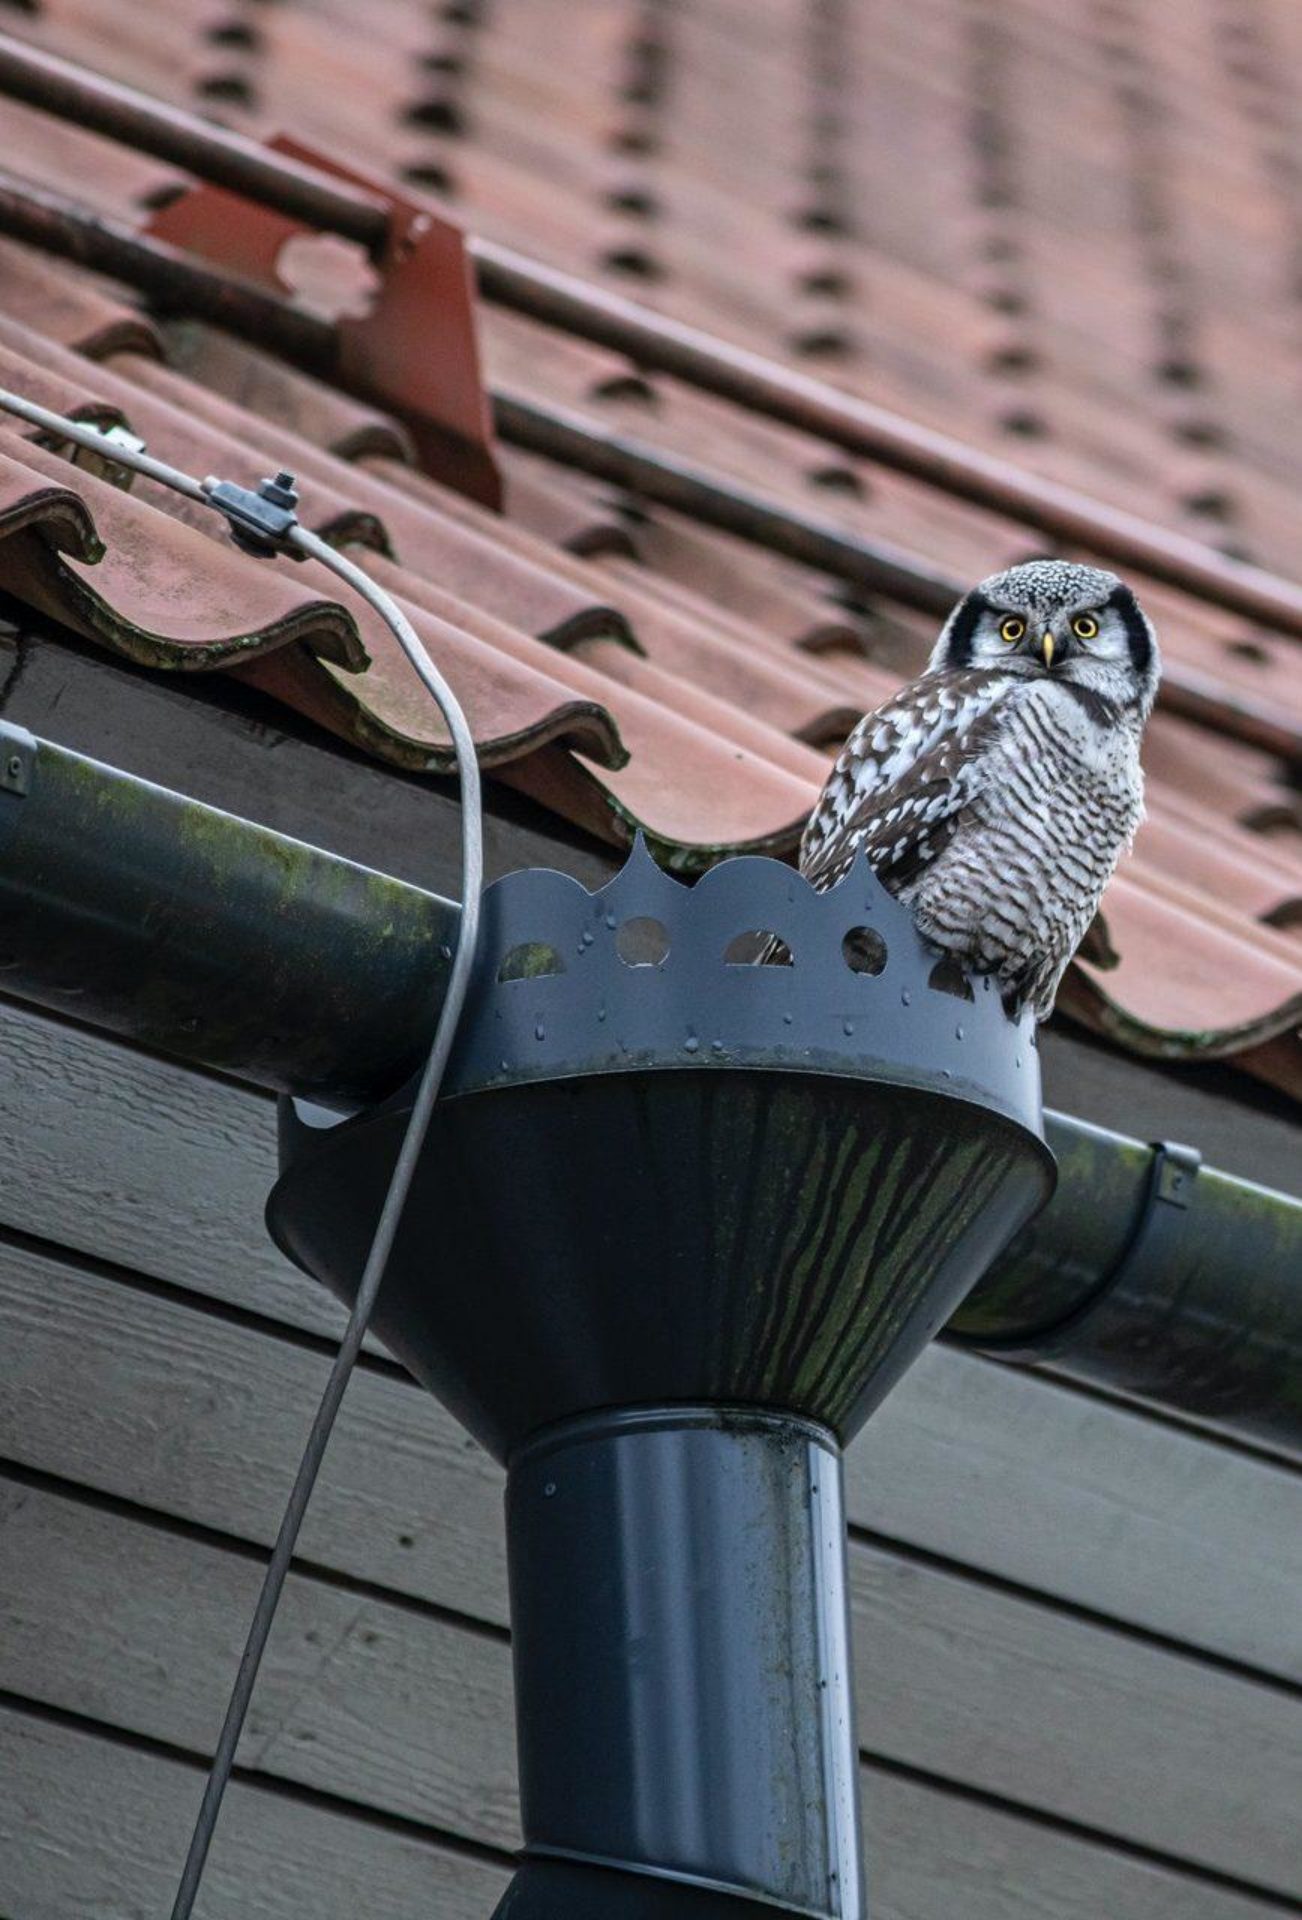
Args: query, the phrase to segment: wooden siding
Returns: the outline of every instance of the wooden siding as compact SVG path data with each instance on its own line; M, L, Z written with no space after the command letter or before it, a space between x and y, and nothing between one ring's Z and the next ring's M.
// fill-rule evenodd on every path
M1302 1888L1299 1841L1302 1507L1295 1473L1167 1422L936 1346L873 1422L849 1459L852 1589L873 1920L1245 1920L1294 1907ZM275 1159L271 1103L14 1009L4 1010L0 1122L0 1912L7 1920L126 1919L165 1909L264 1558L319 1388L339 1311L273 1252L259 1218ZM372 1349L351 1388L267 1659L202 1910L207 1920L385 1913L387 1920L487 1920L517 1836L498 1472L426 1395Z

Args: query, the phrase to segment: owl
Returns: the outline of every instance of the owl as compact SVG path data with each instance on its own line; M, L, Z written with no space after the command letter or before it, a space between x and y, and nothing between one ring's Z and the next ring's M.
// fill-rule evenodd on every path
M1154 630L1128 587L1110 572L1057 560L1039 560L990 576L952 610L924 673L859 723L841 752L802 839L799 867L820 891L842 877L861 847L886 888L910 907L919 931L964 972L993 975L1012 1014L1029 1006L1041 1021L1051 1012L1061 976L1095 915L1101 894L1144 814L1140 742L1157 690L1161 664Z

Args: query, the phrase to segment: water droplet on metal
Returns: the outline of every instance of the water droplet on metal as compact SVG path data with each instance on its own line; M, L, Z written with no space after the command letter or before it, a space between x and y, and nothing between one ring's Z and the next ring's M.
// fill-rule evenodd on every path
M854 1022L846 1019L843 1023L843 1031L846 1036L851 1036L854 1032Z
M544 1488L544 1496L549 1498L554 1496L557 1490L556 1483L552 1482L547 1482Z
M594 939L594 933L589 929L584 929L581 934L581 946L586 948L592 944Z
M617 923L617 919L614 913L608 912L605 917L605 924L609 930L615 930Z
M783 1023L787 1025L793 1024L793 1015L789 1012L785 1012L783 1015Z
M901 1001L903 1005L908 1006L911 1004L912 996L910 990L904 989L901 993Z
M605 1021L607 1016L607 1009L603 1006L598 1008L596 1017L599 1023Z
M720 1040L716 1039L711 1044L711 1051L717 1054L721 1054L724 1050L724 1043Z
M535 1037L538 1041L542 1041L545 1037L545 1029L543 1023L540 1022L535 1025Z
M955 1037L961 1042L964 1037L964 1029L962 1024L957 1024L955 1031Z
M688 1036L684 1042L684 1049L690 1053L694 1053L699 1050L699 1039L695 1036Z

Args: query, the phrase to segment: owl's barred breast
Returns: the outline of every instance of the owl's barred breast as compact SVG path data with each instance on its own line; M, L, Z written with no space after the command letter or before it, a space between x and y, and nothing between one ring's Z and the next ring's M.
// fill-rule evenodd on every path
M1093 918L1101 895L1143 814L1138 729L1102 726L1059 686L1040 681L1011 703L982 780L949 844L899 895L913 908L920 930L974 970L993 973L1004 983L1017 987L1037 1008L1051 1002L1061 973Z

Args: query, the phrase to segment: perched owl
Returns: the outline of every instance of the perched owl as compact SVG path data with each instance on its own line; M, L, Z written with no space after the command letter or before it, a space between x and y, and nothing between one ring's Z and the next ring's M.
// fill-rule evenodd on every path
M911 907L919 930L968 972L993 974L1010 1009L1030 1006L1039 1020L1049 1016L1062 974L1093 918L1102 891L1143 816L1140 736L1154 703L1161 668L1155 634L1130 589L1108 571L1048 559L1015 567L984 580L953 609L924 674L859 723L843 748L802 839L800 868L820 890L840 879L861 846L886 888Z

